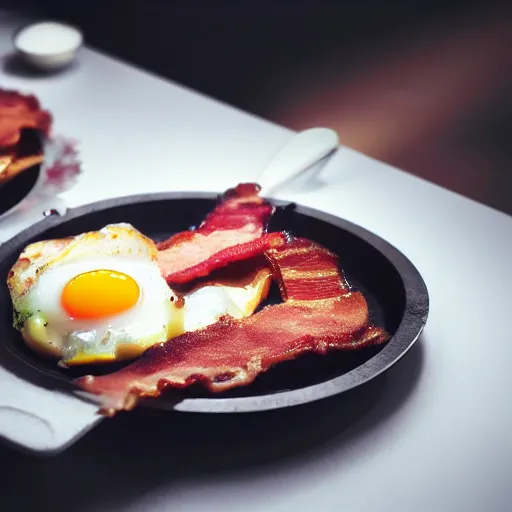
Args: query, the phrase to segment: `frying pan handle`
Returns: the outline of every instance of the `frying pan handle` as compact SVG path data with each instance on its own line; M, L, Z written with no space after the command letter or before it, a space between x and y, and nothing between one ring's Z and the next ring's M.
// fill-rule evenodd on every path
M51 455L64 449L102 419L97 413L97 406L80 399L70 394L55 389L40 387L35 383L0 366L0 439L4 440L16 448L42 454Z
M256 181L262 187L261 192L262 197L268 195L287 182L305 172L315 164L334 152L339 146L340 142L337 134L333 129L318 127L305 130L293 135L290 139L271 160L259 175Z

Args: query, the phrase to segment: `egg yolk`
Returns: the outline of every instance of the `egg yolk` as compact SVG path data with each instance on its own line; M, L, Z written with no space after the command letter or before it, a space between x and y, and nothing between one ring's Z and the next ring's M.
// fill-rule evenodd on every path
M78 275L69 281L64 288L61 297L62 306L71 318L84 319L97 319L121 313L131 308L137 303L140 293L139 286L133 278L123 273L111 270L97 270Z

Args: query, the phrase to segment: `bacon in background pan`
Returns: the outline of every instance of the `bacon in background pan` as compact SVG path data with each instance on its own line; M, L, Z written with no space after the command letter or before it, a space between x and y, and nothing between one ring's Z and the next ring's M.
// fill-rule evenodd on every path
M224 195L221 201L196 230L181 232L158 244L159 254L158 261L163 275L169 284L182 284L207 275L212 271L231 263L252 257L283 244L286 236L281 233L264 234L266 227L275 207L257 195L261 187L255 184L246 183L229 190Z
M43 161L43 145L39 137L34 137L30 132L46 137L49 133L52 121L51 115L46 111L42 110L38 101L34 96L26 96L13 91L0 89L0 185L9 181L25 170Z
M43 136L48 136L52 122L52 118L49 112L41 109L39 102L35 96L31 95L23 95L14 91L0 89L0 148L5 148L16 145L19 141L22 129L26 128L37 129Z
M267 256L279 282L284 303L268 306L252 316L242 320L225 319L201 330L185 334L149 349L134 363L110 375L82 377L75 382L86 391L100 396L103 414L112 415L117 411L133 409L140 397L158 397L167 388L184 388L198 382L213 392L224 391L234 387L250 384L257 376L274 365L309 352L324 354L331 350L353 350L388 341L389 335L381 328L370 325L367 303L361 293L350 289L338 268L336 256L326 249L309 240L297 239L279 248L268 251Z

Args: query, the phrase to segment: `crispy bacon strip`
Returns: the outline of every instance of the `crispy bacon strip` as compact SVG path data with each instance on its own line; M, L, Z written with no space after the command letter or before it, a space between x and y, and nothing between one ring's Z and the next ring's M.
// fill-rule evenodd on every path
M167 282L174 284L183 284L208 275L213 271L232 263L254 257L272 248L279 247L285 243L285 235L279 232L266 234L254 240L222 248L225 245L229 244L229 235L219 231L218 238L215 233L205 238L200 235L194 240L198 247L183 247L170 255L163 251L158 257L160 268L172 268L176 269L170 274L166 275ZM178 267L176 259L181 254L188 257L189 266L184 264L186 260Z
M281 233L263 234L269 220L274 211L274 207L258 195L260 188L257 184L239 184L225 193L221 201L196 230L181 232L158 244L159 254L158 261L162 272L168 283L181 284L207 275L212 271L233 262L249 258L263 253L269 249L283 245L286 237Z
M367 304L362 294L351 290L338 270L336 257L326 249L308 240L298 239L280 248L270 250L267 255L278 278L285 303L268 306L252 316L242 320L225 319L201 330L184 334L174 339L148 349L139 360L119 371L105 376L85 376L75 382L88 392L99 395L103 413L111 415L120 410L133 408L140 397L158 397L167 388L183 388L195 383L201 383L214 393L238 386L250 384L258 375L277 363L295 358L307 352L325 353L337 349L352 350L387 341L390 337L383 329L369 325L369 314Z
M14 91L0 89L0 148L4 148L15 146L19 141L22 128L31 128L40 131L43 135L48 136L51 125L52 118L49 112L42 110L36 97L32 95L23 95Z

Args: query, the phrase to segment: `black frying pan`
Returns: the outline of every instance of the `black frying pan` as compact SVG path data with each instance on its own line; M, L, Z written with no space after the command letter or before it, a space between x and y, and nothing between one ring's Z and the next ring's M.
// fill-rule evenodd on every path
M40 171L40 165L37 165L23 171L10 180L5 183L0 184L0 216L4 214L10 210L23 200L30 192L34 187L38 179Z
M179 410L202 412L233 412L266 410L309 402L349 390L368 381L386 370L401 358L418 338L426 322L429 308L428 292L424 282L417 270L405 256L381 238L354 224L319 211L299 206L290 207L278 202L279 207L271 222L270 230L287 230L298 236L309 238L324 245L339 255L340 263L351 283L363 293L369 304L373 322L384 326L393 336L386 345L354 352L333 352L327 355L305 355L296 360L280 364L258 377L253 384L214 395L197 386L171 396L173 401L158 400L158 405ZM44 373L55 381L68 385L72 378L85 373L99 373L113 371L114 367L62 369L53 362L42 359L26 347L19 334L12 326L12 307L6 284L7 273L25 246L39 240L64 237L98 229L109 223L127 222L155 240L161 240L200 222L214 206L216 197L211 194L185 193L166 193L128 197L98 202L69 211L64 217L51 216L31 227L0 247L0 337L6 350L30 367ZM279 300L276 289L269 296L270 302Z
M0 216L6 213L23 200L30 192L34 187L39 177L41 170L41 165L35 165L22 171L13 178L6 182L0 183ZM41 138L35 130L25 129L22 132L22 141L19 145L18 157L22 157L36 154L41 150L42 144Z

